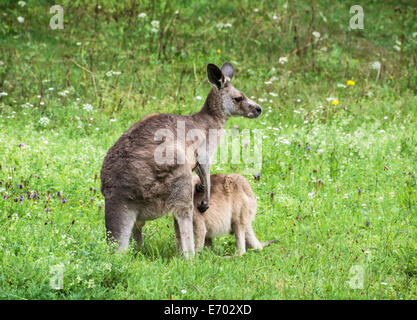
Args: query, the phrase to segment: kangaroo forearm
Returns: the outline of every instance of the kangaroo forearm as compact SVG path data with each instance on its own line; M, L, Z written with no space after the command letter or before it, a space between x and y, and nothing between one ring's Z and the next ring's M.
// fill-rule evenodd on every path
M197 207L200 212L202 213L206 211L209 207L210 193L210 164L200 164L200 162L196 168L196 172L197 174L200 178L200 183L197 187L198 192L199 191L204 191L204 194L203 199L199 206Z
M199 187L201 191L204 191L204 200L208 202L210 197L210 164L199 164L196 168L196 172L200 179L200 185Z

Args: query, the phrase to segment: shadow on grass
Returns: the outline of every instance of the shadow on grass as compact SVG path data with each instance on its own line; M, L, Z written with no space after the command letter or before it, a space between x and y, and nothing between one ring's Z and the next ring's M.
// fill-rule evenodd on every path
M129 250L135 258L143 258L152 261L158 260L169 261L175 258L183 258L183 256L177 252L175 241L169 242L159 241L154 239L147 242L145 242L143 248L138 248L135 243L131 245ZM230 236L226 236L218 239L213 239L213 247L205 247L200 253L196 253L195 258L222 258L226 259L235 258L242 258L236 255L236 249L234 237ZM268 250L265 248L273 248L277 243L275 242L270 244L262 250L247 249L246 255L259 254L264 250Z

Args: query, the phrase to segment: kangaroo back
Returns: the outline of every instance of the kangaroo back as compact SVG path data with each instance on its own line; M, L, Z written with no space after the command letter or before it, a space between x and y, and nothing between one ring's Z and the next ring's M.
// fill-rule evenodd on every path
M233 193L242 192L248 197L255 200L255 196L250 185L250 184L246 178L239 174L231 174L226 176L224 184L224 189L226 193Z

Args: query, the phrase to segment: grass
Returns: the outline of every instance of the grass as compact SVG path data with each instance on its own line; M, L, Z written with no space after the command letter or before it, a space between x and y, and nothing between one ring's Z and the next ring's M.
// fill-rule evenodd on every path
M0 92L6 92L0 98L0 296L4 299L415 299L417 290L417 132L416 65L415 8L402 4L400 13L391 2L366 1L364 30L348 30L349 6L331 1L299 2L284 7L285 1L253 3L246 1L201 1L187 7L185 2L127 2L103 1L96 15L95 5L82 1L61 1L65 9L65 29L49 30L49 1L27 1L25 7L0 1L1 12L7 13L0 25ZM132 248L124 254L115 255L105 241L103 196L99 193L99 173L104 155L121 134L144 116L156 112L188 114L198 111L210 88L205 77L205 65L210 62L220 64L230 60L237 68L233 84L264 107L264 116L255 120L231 118L226 127L264 129L260 180L247 176L258 199L258 213L254 223L255 232L261 240L278 239L277 243L259 252L251 251L241 258L224 259L236 251L233 236L216 239L214 251L206 250L189 262L176 254L172 217L168 216L148 223L144 228L145 248L138 252ZM63 267L63 289L50 289L51 268L58 265ZM211 168L214 173L245 172L244 165L216 164ZM151 20L161 21L157 33L152 32ZM363 287L357 288L349 284L363 277ZM381 72L371 69L374 61L381 63ZM321 33L319 41L310 35L313 30ZM288 63L278 63L279 57L288 57ZM25 18L24 24L16 21L19 15ZM294 24L297 30L299 50L295 38ZM338 100L338 105L328 100L330 96ZM140 12L146 12L146 18L137 17Z

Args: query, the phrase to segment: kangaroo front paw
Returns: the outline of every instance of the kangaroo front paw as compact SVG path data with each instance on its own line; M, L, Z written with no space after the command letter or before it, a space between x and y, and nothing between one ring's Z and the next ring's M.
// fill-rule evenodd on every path
M199 183L196 185L196 191L199 192L204 192L204 188L205 189L203 184Z
M197 208L200 212L200 213L204 213L209 207L208 203L204 201L203 200Z

